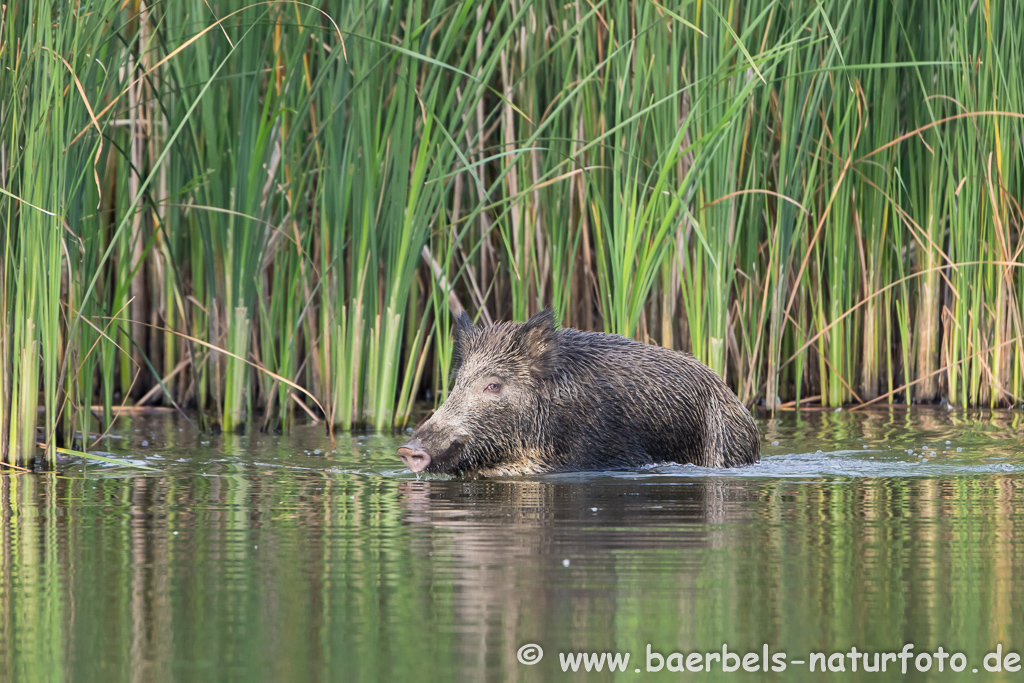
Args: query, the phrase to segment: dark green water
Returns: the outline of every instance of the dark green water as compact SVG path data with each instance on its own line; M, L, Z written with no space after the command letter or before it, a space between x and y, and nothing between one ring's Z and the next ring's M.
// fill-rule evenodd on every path
M397 437L338 435L336 451L319 427L301 427L290 436L202 436L179 418L124 419L105 452L163 470L157 475L116 467L72 466L57 474L0 476L2 555L0 559L0 681L538 681L564 678L559 653L630 653L625 673L576 673L585 680L1022 680L1024 672L987 673L982 660L999 644L1003 655L1024 650L1024 412L976 413L922 409L909 411L815 413L760 421L766 457L761 465L725 473L672 465L637 472L565 475L485 481L417 480L394 457ZM959 675L933 657L927 674L889 660L886 673L851 672L851 657L841 657L846 673L810 673L810 653L875 653L898 652L910 642L915 657L924 652L962 652L966 666ZM712 673L648 673L647 645L661 655L720 652L757 653L756 672L723 672L721 661L711 661ZM786 653L784 673L760 671L764 645L771 655ZM528 666L517 661L518 649L532 643L544 648L542 661Z

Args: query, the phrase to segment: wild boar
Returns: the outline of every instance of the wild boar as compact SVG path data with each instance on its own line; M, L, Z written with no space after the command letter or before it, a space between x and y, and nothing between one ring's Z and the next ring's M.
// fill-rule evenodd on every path
M633 341L622 336L555 328L553 314L546 309L523 323L504 322L481 328L473 326L465 312L457 318L454 331L453 380L447 399L397 453L411 471L449 474L512 475L585 470L625 469L660 462L690 463L715 468L749 464L759 461L759 433L750 414L718 375L689 354Z

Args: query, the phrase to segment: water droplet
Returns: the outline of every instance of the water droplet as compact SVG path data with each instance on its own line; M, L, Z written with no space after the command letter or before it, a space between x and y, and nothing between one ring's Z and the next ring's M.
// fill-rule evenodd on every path
M957 447L956 450L958 452L962 452L962 447Z
M148 447L149 445L149 444L148 440L143 440L141 444L142 447Z
M568 559L563 559L562 564L565 567L569 567L570 565L570 560Z
M946 445L950 445L951 443L951 441L950 440L946 440L945 443Z
M778 446L779 444L779 440L778 442L777 440L772 442L772 446Z

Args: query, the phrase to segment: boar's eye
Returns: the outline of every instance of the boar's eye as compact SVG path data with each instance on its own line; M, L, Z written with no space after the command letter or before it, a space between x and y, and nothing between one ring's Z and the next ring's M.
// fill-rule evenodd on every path
M502 386L499 382L490 382L484 389L484 393L497 394L501 393Z

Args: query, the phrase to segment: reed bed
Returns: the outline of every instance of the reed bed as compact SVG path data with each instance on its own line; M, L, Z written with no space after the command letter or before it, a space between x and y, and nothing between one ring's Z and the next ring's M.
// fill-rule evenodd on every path
M550 305L563 325L614 332L692 352L721 374L750 406L946 401L958 405L1010 406L1024 402L1024 250L1021 177L1024 131L1024 31L1013 0L896 0L886 3L698 0L689 2L371 2L40 0L0 8L0 458L19 467L68 447L87 451L121 406L169 405L197 413L204 429L286 429L299 413L341 428L404 426L417 399L440 400L447 392L451 310L464 307L480 322L522 317Z

